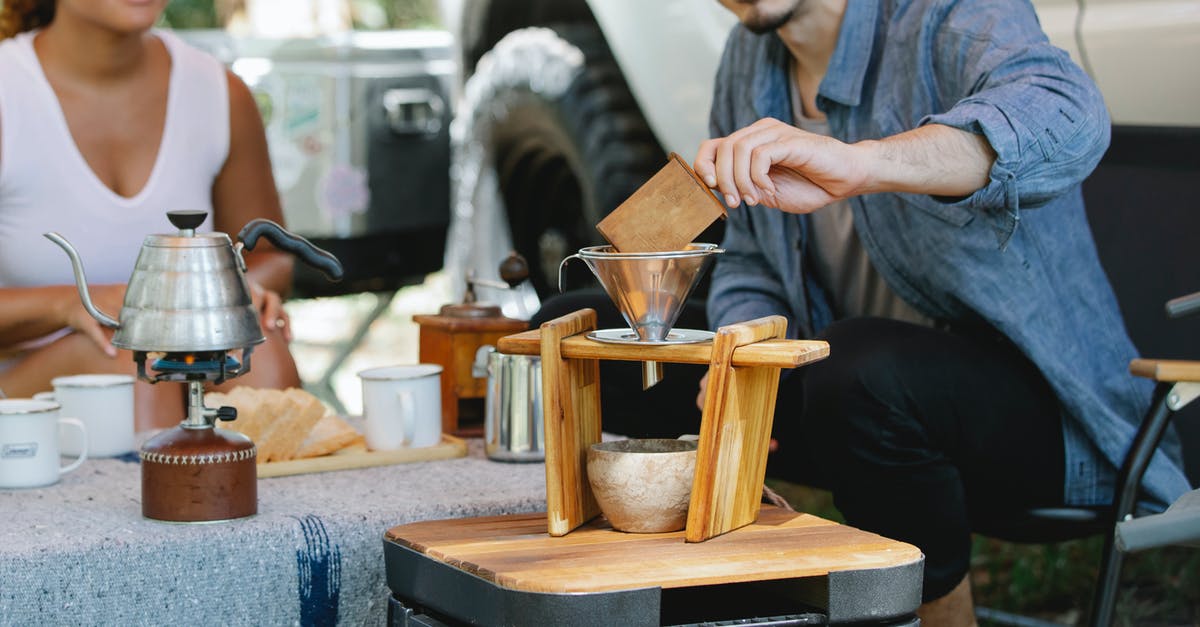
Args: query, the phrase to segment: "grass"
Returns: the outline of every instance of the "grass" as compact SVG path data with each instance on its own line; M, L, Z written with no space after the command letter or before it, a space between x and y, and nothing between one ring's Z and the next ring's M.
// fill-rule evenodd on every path
M1104 541L1098 537L1052 544L1016 544L976 535L973 542L971 577L976 605L1066 625L1083 625L1091 602ZM1123 567L1114 626L1200 626L1200 548L1168 547L1129 555ZM775 480L768 480L768 485L786 499L795 509L840 522L844 522L827 492ZM981 620L981 625L996 624Z

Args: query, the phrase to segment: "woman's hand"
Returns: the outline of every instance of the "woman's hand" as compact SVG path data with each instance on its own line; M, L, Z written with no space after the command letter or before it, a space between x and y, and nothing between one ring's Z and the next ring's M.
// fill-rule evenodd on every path
M293 339L290 327L290 318L284 308L282 299L278 293L264 288L255 282L250 281L251 294L253 302L259 315L261 326L265 334L280 333L285 342L289 342Z
M115 358L118 352L111 342L113 331L100 324L84 307L76 289L72 287L62 291L63 297L56 307L63 327L68 327L89 338L108 357ZM118 284L111 285L97 285L89 287L89 295L94 305L101 311L119 320L123 302L126 286Z

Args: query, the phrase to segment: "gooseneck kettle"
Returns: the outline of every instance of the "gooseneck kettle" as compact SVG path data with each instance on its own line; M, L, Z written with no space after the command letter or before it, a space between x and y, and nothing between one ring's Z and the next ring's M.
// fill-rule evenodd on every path
M56 232L46 233L46 237L64 249L70 258L82 303L87 311L103 325L116 330L112 342L118 348L147 352L226 351L265 342L245 275L246 267L241 250L252 250L260 237L264 237L278 248L293 254L334 281L341 280L342 268L336 257L269 220L255 218L240 230L236 245L224 232L198 233L194 230L208 217L204 211L171 211L166 214L178 233L148 235L144 240L126 289L123 306L117 319L98 309L90 298L82 261L75 249L65 238Z

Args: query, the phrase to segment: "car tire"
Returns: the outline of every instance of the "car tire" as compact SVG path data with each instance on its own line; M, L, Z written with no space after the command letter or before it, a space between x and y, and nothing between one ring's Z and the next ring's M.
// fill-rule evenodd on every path
M594 225L630 195L665 163L665 156L643 118L600 33L593 25L568 24L549 27L530 27L509 33L481 58L473 75L465 82L461 107L455 123L455 165L452 171L455 198L446 268L451 273L470 271L481 277L494 276L500 259L512 248L523 255L529 263L531 283L541 298L558 291L559 262L582 247L603 242ZM563 278L566 289L592 284L584 264L569 264Z

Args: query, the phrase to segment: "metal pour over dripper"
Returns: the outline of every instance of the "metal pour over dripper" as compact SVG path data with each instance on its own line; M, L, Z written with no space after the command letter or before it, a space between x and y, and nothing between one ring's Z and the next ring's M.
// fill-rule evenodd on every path
M714 255L724 251L714 244L694 243L681 251L622 253L607 245L587 247L561 261L559 272L559 288L562 292L562 269L570 259L582 259L601 284L629 325L630 329L614 329L594 331L587 336L597 341L651 345L703 342L712 338L713 334L707 331L673 328L686 300L714 260ZM643 390L651 387L662 378L661 363L646 360L643 364Z

